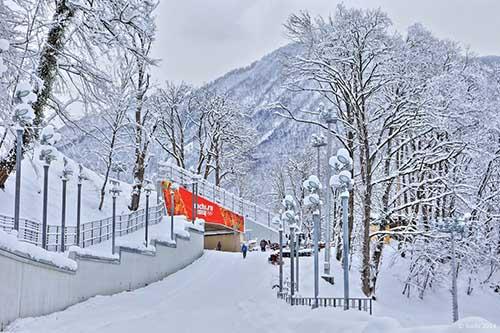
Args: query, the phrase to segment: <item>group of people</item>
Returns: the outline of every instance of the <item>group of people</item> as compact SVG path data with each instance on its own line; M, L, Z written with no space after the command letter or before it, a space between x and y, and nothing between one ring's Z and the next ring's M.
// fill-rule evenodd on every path
M265 252L268 246L271 248L271 241L269 240L265 241L267 240L262 239L259 244L262 252ZM244 259L246 258L247 253L249 249L248 245L245 243L243 243L241 247L241 251Z

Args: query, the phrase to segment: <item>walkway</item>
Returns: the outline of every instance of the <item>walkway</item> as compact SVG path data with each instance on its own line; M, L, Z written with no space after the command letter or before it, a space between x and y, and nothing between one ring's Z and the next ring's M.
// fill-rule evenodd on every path
M368 315L354 311L347 313L333 309L320 309L313 311L306 307L291 307L276 298L275 293L271 288L277 273L277 268L267 263L267 254L251 252L245 261L240 254L206 251L204 256L187 268L159 282L135 291L111 296L99 296L69 308L65 311L38 318L23 319L10 326L8 331L21 332L143 332L212 332L216 333L235 332L239 333L250 332L325 332L334 333L349 328L349 332L361 332L369 319Z
M28 318L17 321L7 328L7 332L40 333L78 333L82 332L127 333L149 333L164 332L187 333L300 333L304 332L317 333L455 333L483 332L485 329L474 329L483 319L467 318L450 327L446 325L429 327L403 328L394 318L373 316L354 310L346 312L339 309L323 308L312 310L307 307L298 306L292 307L277 299L271 287L277 276L277 268L267 263L267 253L251 252L244 261L240 254L209 251L205 251L203 257L193 264L161 281L144 288L111 296L99 296L71 307L64 311L37 318ZM310 290L312 280L306 278L311 276L312 258L304 258L302 286ZM399 305L404 311L404 306Z

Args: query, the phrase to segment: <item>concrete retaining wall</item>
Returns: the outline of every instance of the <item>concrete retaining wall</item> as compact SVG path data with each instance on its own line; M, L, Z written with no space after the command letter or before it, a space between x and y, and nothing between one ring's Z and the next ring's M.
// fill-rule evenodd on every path
M153 253L124 247L119 247L119 259L113 259L70 253L70 258L74 259L78 265L77 270L62 269L49 263L38 262L28 258L22 254L0 249L0 330L4 328L8 323L18 318L44 315L67 308L67 307L97 295L109 295L123 291L136 289L157 281L189 265L203 254L204 240L203 232L189 228L190 238L176 236L176 244L166 243L151 240L156 249Z

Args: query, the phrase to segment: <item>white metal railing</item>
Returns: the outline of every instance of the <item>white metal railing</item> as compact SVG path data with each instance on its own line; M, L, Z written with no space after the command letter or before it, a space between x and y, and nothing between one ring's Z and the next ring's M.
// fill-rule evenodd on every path
M108 217L104 219L82 223L80 227L80 246L85 247L97 244L112 238L112 217ZM115 232L117 237L133 232L144 227L145 221L145 209L139 209L139 210L126 214L116 216L116 228ZM42 242L41 232L42 228L41 223L36 221L21 218L19 224L18 239L40 246ZM54 251L60 250L61 242L61 226L47 225L47 250ZM149 208L149 224L152 225L160 222L165 209L164 203L162 202L158 205ZM64 235L65 239L65 250L71 246L76 245L76 226L66 226ZM14 227L14 218L0 214L0 229L7 231L11 231Z
M205 180L198 177L194 174L178 166L168 163L161 163L160 168L160 176L184 186L192 191L192 183L198 183L198 194L203 197L220 205L238 214L242 215L245 219L249 219L258 224L265 226L274 230L271 223L274 214L270 211L238 196Z

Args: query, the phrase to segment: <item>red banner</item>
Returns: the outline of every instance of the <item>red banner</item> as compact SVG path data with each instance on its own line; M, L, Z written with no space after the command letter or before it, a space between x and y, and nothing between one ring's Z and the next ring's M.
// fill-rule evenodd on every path
M222 225L233 230L244 232L244 217L224 208L219 205L200 196L198 196L198 201L197 218L203 219L208 223ZM187 219L191 220L194 214L193 209L192 194L193 193L182 187L180 187L174 191L174 215L184 215ZM167 181L163 181L162 186L166 207L169 213L171 210L171 182Z

